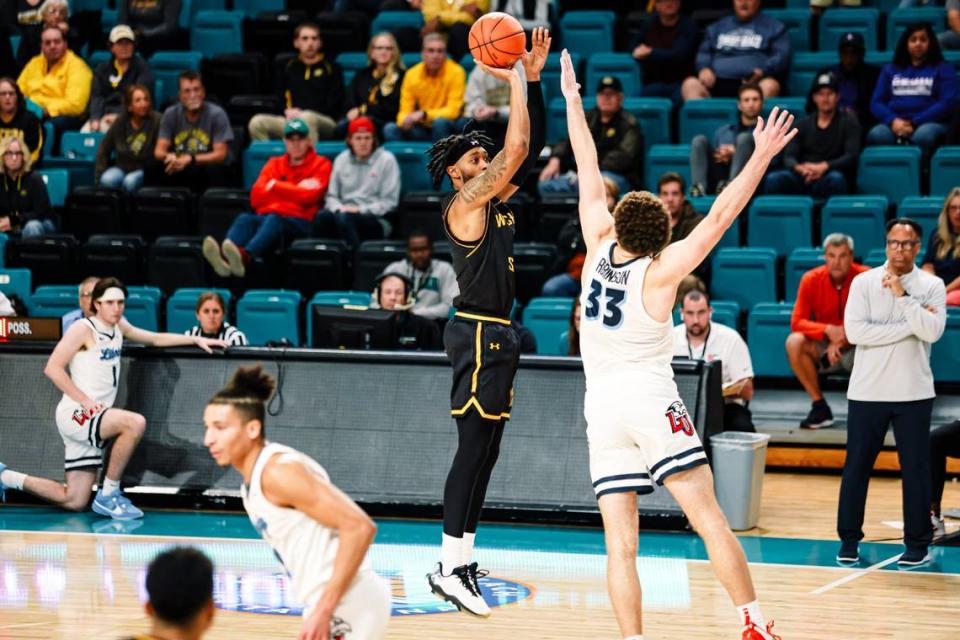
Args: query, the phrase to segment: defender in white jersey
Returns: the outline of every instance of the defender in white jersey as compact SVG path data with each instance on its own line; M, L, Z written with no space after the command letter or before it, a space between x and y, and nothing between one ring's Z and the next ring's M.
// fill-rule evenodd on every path
M669 490L704 541L715 572L734 602L743 622L742 640L772 640L772 625L764 622L743 552L716 502L711 473L701 444L678 393L671 366L673 343L671 313L680 281L703 261L750 199L772 158L793 138L792 115L774 109L766 126L761 117L754 131L755 151L741 173L718 197L706 218L684 239L670 245L670 216L660 200L648 192L630 192L617 204L612 215L608 210L595 146L586 122L570 55L563 50L561 89L566 100L568 131L578 166L580 221L587 252L582 278L580 344L586 379L585 409L591 472L604 525L608 559L608 589L621 632L628 640L642 639L641 590L635 564L638 541L637 495L652 492L654 481Z
M232 465L243 477L242 493L243 503L253 525L272 548L290 576L295 598L304 605L304 622L299 639L371 640L384 638L391 608L391 595L388 583L374 573L366 554L376 533L376 525L352 500L332 484L326 471L312 458L287 446L267 442L264 433L265 404L273 393L276 382L258 366L238 368L229 384L212 398L204 412L205 433L204 443L219 466Z
M56 409L56 423L65 446L65 483L14 472L0 463L0 498L7 487L24 490L69 510L80 511L85 509L102 463L102 451L109 441L114 441L102 486L93 501L93 510L98 514L121 520L140 518L144 514L124 496L120 488L121 476L147 426L143 415L113 407L121 374L121 353L124 338L156 347L195 345L209 352L213 346L226 347L224 341L165 333L155 333L134 327L123 318L126 289L115 277L98 280L91 294L91 316L74 322L52 352L44 372L64 394Z

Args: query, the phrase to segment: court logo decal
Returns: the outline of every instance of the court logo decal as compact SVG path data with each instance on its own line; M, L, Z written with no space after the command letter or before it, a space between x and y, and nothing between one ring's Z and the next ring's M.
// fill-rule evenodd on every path
M289 579L285 573L255 572L218 572L215 578L214 600L217 607L224 610L262 614L300 616L303 610L299 603L295 603L291 591ZM393 571L379 574L390 581L392 595L391 616L409 616L456 612L457 608L432 594L423 575ZM534 589L516 581L492 577L479 578L484 597L489 606L494 607L513 603L533 597Z

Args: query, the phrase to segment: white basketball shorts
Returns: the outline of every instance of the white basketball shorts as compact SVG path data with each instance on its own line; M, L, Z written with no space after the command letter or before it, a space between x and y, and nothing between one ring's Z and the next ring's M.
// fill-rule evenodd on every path
M340 601L331 619L330 632L330 640L380 640L385 638L387 627L391 614L391 589L387 580L370 570L360 572ZM323 592L321 588L310 598L304 608L303 617L308 619Z
M56 423L65 447L65 470L94 469L102 467L102 451L106 443L100 438L100 425L103 417L109 408L91 416L87 415L80 404L60 402L56 410Z

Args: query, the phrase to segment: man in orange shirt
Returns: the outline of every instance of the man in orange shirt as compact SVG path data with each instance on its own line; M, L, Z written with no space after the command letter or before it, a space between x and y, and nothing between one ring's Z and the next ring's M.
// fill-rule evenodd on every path
M832 233L824 239L824 264L805 273L801 280L791 319L791 332L786 341L786 350L793 371L812 400L812 406L808 415L800 424L801 428L815 429L832 426L833 415L821 392L818 374L842 369L849 372L853 365L854 348L847 340L843 324L844 312L852 280L870 268L853 262L853 239L843 233Z
M286 240L308 236L311 230L314 218L325 196L330 180L332 165L328 159L317 154L308 136L309 130L305 120L294 118L287 121L284 130L285 154L269 159L251 190L251 204L256 213L243 213L234 220L221 247L212 236L207 236L203 243L203 255L220 277L243 277L250 260L275 249Z

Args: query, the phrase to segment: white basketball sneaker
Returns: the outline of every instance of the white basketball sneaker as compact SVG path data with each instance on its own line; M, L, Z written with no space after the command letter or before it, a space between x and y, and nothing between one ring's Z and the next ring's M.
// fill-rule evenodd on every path
M491 610L483 598L478 588L474 586L474 581L469 566L465 565L454 568L449 575L444 575L442 564L438 563L434 571L426 576L432 591L441 598L455 605L458 609L479 617L490 617Z

